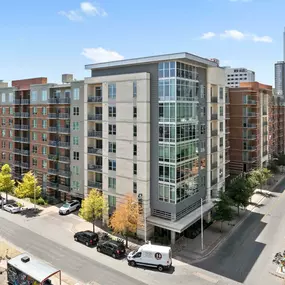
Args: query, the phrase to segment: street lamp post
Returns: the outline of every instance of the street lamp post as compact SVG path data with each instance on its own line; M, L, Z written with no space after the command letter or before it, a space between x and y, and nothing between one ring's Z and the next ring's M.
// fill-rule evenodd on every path
M204 233L203 218L203 204L206 200L206 197L205 199L201 198L201 205L200 210L201 210L200 214L201 224L201 251L205 250L204 249Z

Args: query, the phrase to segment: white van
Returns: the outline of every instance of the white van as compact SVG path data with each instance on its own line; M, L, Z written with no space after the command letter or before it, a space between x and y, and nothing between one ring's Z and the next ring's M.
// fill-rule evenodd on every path
M161 273L164 269L168 269L171 267L172 263L172 251L170 247L154 245L151 244L151 242L140 247L137 251L133 251L129 253L127 257L128 263L129 265L133 266L140 265L157 268Z

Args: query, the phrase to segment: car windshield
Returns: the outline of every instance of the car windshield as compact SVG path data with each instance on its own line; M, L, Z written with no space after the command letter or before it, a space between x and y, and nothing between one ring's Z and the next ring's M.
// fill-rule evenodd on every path
M61 207L68 208L69 208L70 205L68 204L63 204L63 206Z

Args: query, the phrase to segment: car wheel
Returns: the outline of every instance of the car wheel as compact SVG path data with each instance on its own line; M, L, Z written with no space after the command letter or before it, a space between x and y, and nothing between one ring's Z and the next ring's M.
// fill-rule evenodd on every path
M164 269L165 268L161 265L160 264L157 268L159 272L162 272Z
M68 209L65 214L69 214L70 212Z
M97 252L101 252L101 251L100 247L97 247Z
M74 239L77 243L78 239L77 236L76 238L75 236Z
M112 256L115 260L117 257L118 256L114 253L112 253Z
M130 266L135 267L136 266L136 262L132 260L131 262L130 260Z
M87 246L89 246L89 243L87 242L84 244Z

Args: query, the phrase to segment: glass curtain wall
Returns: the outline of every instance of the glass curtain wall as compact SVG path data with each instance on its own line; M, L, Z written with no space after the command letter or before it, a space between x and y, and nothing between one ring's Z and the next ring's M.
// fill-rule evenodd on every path
M198 186L197 182L199 169L198 156L198 114L198 98L199 90L198 75L196 67L186 64L178 62L163 62L158 65L159 73L159 200L168 203L178 203L191 196L195 195L198 191Z

